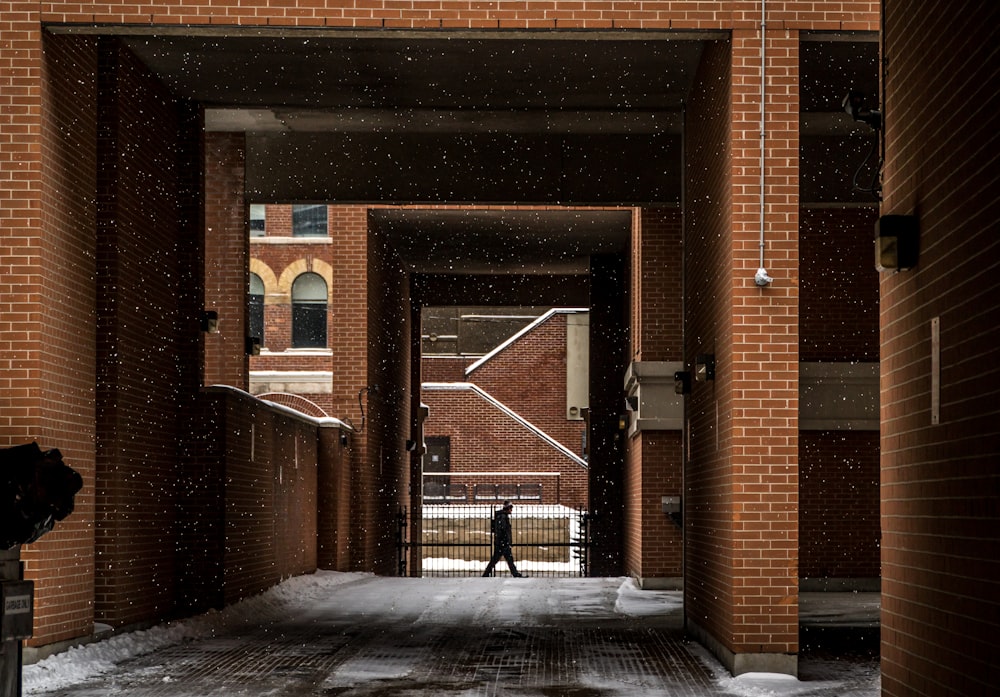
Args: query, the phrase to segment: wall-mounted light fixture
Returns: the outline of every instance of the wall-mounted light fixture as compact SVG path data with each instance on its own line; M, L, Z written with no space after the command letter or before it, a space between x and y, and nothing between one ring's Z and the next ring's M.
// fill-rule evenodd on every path
M919 228L917 216L891 214L882 216L875 222L875 264L878 271L913 268L917 263L919 254Z
M260 337L247 336L245 339L245 353L249 356L255 356L260 354Z
M663 513L667 514L678 527L683 528L682 509L682 501L681 496L661 496L661 508Z
M704 382L715 379L715 359L714 354L699 354L696 359L695 366L695 379L699 382Z
M674 374L674 390L675 394L689 394L691 391L691 375L690 371L676 371Z
M843 100L842 105L846 113L850 115L855 121L861 122L866 124L876 131L880 130L882 125L881 111L879 109L870 107L865 94L859 90L851 89Z
M203 310L200 319L201 331L208 333L218 333L218 313L213 310Z

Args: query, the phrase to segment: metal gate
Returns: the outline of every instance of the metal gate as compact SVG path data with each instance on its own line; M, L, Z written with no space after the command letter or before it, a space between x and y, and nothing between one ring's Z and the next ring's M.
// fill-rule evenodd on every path
M420 560L421 576L478 576L482 574L492 555L494 542L491 521L498 508L492 505L459 505L427 505L423 507L419 539L413 540L415 526L409 526L405 509L400 511L397 539L400 575L409 575L407 559ZM564 577L584 577L588 575L589 513L559 505L523 505L516 505L511 517L513 555L519 571L527 576ZM509 575L506 562L501 560L494 570L497 576Z

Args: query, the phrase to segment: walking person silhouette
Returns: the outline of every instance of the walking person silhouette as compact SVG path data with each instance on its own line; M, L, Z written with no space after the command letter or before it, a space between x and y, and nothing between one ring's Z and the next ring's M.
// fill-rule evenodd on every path
M521 573L516 568L512 553L512 531L510 515L514 505L509 501L504 501L503 508L495 513L494 522L495 544L493 556L482 576L486 577L491 576L496 565L502 556L505 560L513 577L522 577Z

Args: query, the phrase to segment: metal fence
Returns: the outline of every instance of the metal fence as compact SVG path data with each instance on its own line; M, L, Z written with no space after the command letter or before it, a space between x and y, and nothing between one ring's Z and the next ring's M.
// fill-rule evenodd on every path
M493 553L494 543L490 522L498 509L495 505L450 505L424 505L422 515L422 532L419 540L407 539L407 515L401 511L398 540L401 575L407 575L406 560L414 548L418 548L422 576L480 576ZM521 503L516 505L511 516L513 556L519 571L528 576L567 577L585 577L588 572L589 520L587 512L559 505L534 505ZM497 576L510 575L506 563L502 558L495 570Z

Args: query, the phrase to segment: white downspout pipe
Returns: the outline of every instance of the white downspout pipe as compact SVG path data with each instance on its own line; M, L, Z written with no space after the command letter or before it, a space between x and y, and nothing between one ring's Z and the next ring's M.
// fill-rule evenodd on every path
M761 75L760 96L760 123L759 140L760 144L759 167L760 208L759 215L760 234L759 239L759 267L754 278L756 285L766 287L773 280L768 274L765 267L765 168L766 160L765 156L766 138L765 113L766 83L766 0L761 0L761 12L760 25L761 45L760 49L761 57L760 71Z

